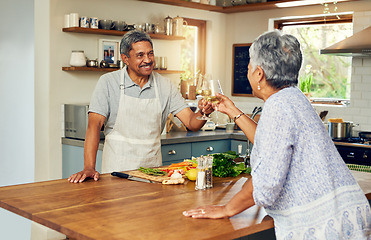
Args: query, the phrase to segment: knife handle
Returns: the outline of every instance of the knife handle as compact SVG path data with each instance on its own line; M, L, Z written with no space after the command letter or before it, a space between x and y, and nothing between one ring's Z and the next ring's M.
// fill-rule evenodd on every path
M124 178L129 179L127 178L131 176L128 174L123 173L119 172L112 172L111 175L114 176L122 178Z

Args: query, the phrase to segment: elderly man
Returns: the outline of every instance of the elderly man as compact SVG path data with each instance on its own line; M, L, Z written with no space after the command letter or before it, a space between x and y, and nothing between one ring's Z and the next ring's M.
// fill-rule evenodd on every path
M140 167L156 167L162 164L160 137L168 116L171 113L180 119L187 128L193 131L198 131L207 121L196 119L204 113L209 114L213 111L211 104L200 100L198 104L200 111L194 113L187 105L176 87L172 85L170 81L153 71L154 63L154 53L152 40L147 34L139 31L129 31L122 39L120 45L120 55L126 65L123 69L103 75L99 80L93 94L89 108L89 119L84 148L84 169L68 178L70 182L76 183L81 182L88 178L99 179L99 172L95 170L97 149L99 144L99 133L104 123L105 140L102 161L102 173L136 169Z

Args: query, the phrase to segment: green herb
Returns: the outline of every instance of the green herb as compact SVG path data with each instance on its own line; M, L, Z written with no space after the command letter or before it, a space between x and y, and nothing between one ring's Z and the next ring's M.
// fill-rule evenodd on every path
M246 171L246 169L244 163L242 162L238 164L234 162L234 158L235 159L240 156L234 151L227 151L229 152L213 154L213 176L218 177L235 177L242 173Z
M157 169L149 168L140 167L138 170L146 174L156 176L161 176L165 175L165 172L161 170Z

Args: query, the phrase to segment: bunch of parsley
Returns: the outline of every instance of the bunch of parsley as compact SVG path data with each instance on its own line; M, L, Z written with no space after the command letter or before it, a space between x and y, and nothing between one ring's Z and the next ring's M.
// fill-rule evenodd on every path
M248 173L250 172L250 168L246 168L243 162L237 164L233 161L240 156L234 151L227 151L229 152L221 153L217 153L212 155L213 157L213 176L218 177L235 177L242 173L242 172L246 172Z

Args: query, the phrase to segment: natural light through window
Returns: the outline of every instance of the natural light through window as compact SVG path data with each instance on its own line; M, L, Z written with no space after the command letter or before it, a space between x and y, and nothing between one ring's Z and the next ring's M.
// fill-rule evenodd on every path
M182 40L181 51L181 70L186 71L185 75L194 76L197 72L198 71L197 66L197 52L198 27L194 26L184 26L184 37L186 38L183 42Z
M311 82L310 87L308 90L312 98L324 98L349 99L350 97L351 58L349 57L334 56L330 55L320 55L318 51L332 45L352 35L353 31L352 23L338 23L336 24L326 24L304 25L284 26L282 29L283 32L291 34L297 37L301 44L303 52L303 66L300 73L299 83L307 81Z

